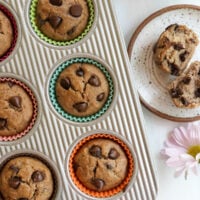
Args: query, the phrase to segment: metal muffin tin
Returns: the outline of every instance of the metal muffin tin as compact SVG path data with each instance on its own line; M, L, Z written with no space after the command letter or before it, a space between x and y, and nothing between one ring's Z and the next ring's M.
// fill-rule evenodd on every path
M22 38L15 56L8 62L0 68L0 73L5 72L11 72L24 78L32 83L37 90L42 100L42 105L43 115L38 128L34 134L22 143L16 145L0 146L0 158L9 152L26 149L37 150L49 156L57 165L61 173L63 189L60 199L65 200L71 199L76 200L84 199L69 188L64 169L64 162L68 148L78 137L94 130L102 129L116 132L125 137L132 144L138 160L138 173L136 181L131 189L120 199L133 200L155 200L157 192L157 182L152 164L152 162L146 141L143 117L141 107L136 90L130 76L131 72L131 68L129 63L125 45L120 31L118 25L113 8L112 0L94 0L98 10L98 17L96 25L89 37L77 46L70 46L63 49L54 48L47 47L34 38L30 33L25 19L24 19L26 7L29 1L25 0L0 0L0 3L5 2L9 4L16 12L20 19L22 31ZM45 97L45 85L48 74L56 63L64 57L71 55L82 53L94 55L105 61L112 69L117 79L119 91L117 101L111 113L100 120L85 126L75 126L62 121L51 112Z

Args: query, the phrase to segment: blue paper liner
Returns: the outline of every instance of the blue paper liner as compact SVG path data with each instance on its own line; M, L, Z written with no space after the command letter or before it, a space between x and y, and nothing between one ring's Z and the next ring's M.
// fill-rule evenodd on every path
M48 90L50 100L55 110L64 118L71 121L76 122L84 123L92 121L98 118L104 114L109 108L113 100L114 94L114 86L112 78L110 74L106 68L103 65L96 61L92 59L88 58L73 58L64 62L60 65L58 67L53 74L50 80ZM107 99L104 105L99 111L94 114L88 116L82 117L74 116L66 112L59 104L56 97L56 83L58 79L61 72L66 68L72 64L74 64L75 63L86 63L95 65L98 68L102 71L106 78L108 82L109 86L109 94Z

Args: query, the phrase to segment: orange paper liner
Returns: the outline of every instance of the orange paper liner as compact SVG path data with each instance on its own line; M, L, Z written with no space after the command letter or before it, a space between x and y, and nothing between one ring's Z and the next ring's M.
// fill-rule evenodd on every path
M122 191L127 186L131 179L133 175L134 167L134 160L132 155L129 149L125 143L115 136L107 134L101 133L96 133L98 134L91 135L83 139L77 144L72 152L72 153L69 160L69 170L71 178L78 189L84 193L93 197L102 198L110 197L117 194ZM128 170L126 178L123 180L121 184L114 188L109 190L100 192L91 190L84 186L78 179L74 171L73 164L74 157L78 151L81 147L83 145L87 142L93 139L97 139L95 138L100 138L109 139L119 144L122 148L126 154L126 155L128 158Z
M4 78L0 78L0 83L9 82L13 83L20 86L21 87L25 90L31 99L32 100L33 108L33 113L32 118L28 126L21 132L14 135L8 136L0 136L0 141L11 141L16 140L22 137L28 133L33 127L35 123L37 118L37 114L38 110L37 101L35 97L30 88L28 88L25 84L20 81L13 78L9 78L8 77Z

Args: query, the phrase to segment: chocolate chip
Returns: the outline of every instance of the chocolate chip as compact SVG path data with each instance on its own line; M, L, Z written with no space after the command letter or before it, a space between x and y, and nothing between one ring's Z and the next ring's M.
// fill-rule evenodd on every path
M74 26L69 30L68 29L67 33L69 36L73 34L76 30L76 26Z
M120 155L116 149L114 148L112 148L109 153L108 156L110 159L116 160L119 156Z
M35 182L40 182L44 180L45 176L43 172L36 170L38 171L33 172L32 176L31 177L34 183Z
M79 166L77 163L73 163L73 167L74 171L78 171L77 170Z
M15 189L17 189L19 187L21 180L21 178L17 176L14 176L10 178L9 181L9 186Z
M76 5L72 5L69 10L70 15L74 17L80 17L82 13L82 9L81 5L77 4Z
M14 96L10 98L9 99L9 104L14 107L17 108L21 108L21 102L22 100L20 96Z
M8 86L11 88L14 84L14 83L9 81L8 83L7 81Z
M85 112L86 111L88 107L88 103L84 102L79 102L81 103L77 103L72 106L79 112Z
M104 99L105 93L103 93L105 92L101 93L97 96L96 100L98 101L102 101Z
M185 84L189 84L191 80L191 78L190 77L186 77L181 81Z
M59 27L59 26L62 22L62 18L58 16L50 16L48 19L49 22L51 26L55 29Z
M7 121L8 120L1 118L0 118L0 130L4 129L5 127L6 129Z
M200 70L198 73L199 77L200 75Z
M105 165L107 169L111 170L112 169L113 169L112 165L111 165L108 163L105 164Z
M187 51L183 52L183 53L179 55L179 59L183 62L185 61L188 54L188 52Z
M82 68L80 68L76 70L76 75L81 77L84 76L84 72Z
M191 38L188 40L192 43L196 44L198 42L192 38Z
M19 168L16 166L12 165L8 168L11 169L13 172L18 173L19 172Z
M180 100L181 101L183 105L187 106L189 104L187 100L183 97L181 97Z
M185 48L183 46L181 43L176 43L178 44L174 44L173 46L175 50L179 51Z
M0 194L0 200L3 200L3 197L1 193Z
M170 91L171 97L174 98L178 98L183 94L182 90L178 88L174 89L172 88Z
M200 88L197 88L195 92L195 96L198 97L200 97Z
M39 14L37 17L37 22L39 27L43 26L46 22L46 20L43 20Z
M102 151L100 146L96 145L94 145L89 149L89 153L93 156L96 157L101 158L102 154L102 152L100 151Z
M164 29L167 30L174 26L176 26L173 28L177 29L178 28L178 24L172 24L170 25Z
M89 84L96 87L100 86L101 83L99 79L96 75L92 75L88 81Z
M49 0L49 2L53 5L57 6L61 6L62 4L62 0Z
M30 200L27 198L20 198L17 200Z
M60 84L64 89L68 90L70 88L71 84L70 79L66 77L67 78L62 78L60 82Z
M177 65L173 63L168 63L171 69L171 74L174 75L178 75L179 74L179 70Z
M174 24L174 31L177 31L179 27L179 25L178 24Z
M98 190L102 190L102 188L103 188L105 184L104 180L98 178L94 178L93 180L92 178L92 183Z

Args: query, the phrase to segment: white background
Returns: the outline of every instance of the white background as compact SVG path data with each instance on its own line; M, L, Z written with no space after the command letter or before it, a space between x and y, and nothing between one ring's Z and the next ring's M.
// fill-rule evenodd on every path
M143 107L143 110L145 119L146 135L149 148L154 164L155 168L155 172L158 180L158 191L157 200L200 200L200 172L198 177L190 173L186 181L183 176L174 179L174 170L166 166L164 161L161 158L159 153L163 146L163 143L170 131L179 126L186 126L188 123L178 123L163 119L150 112ZM125 38L126 46L128 46L129 41L133 33L136 29L139 24L147 17L154 12L164 7L175 4L191 4L200 5L200 0L113 0L114 8L115 8L120 27Z

